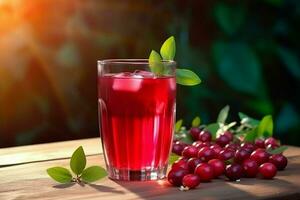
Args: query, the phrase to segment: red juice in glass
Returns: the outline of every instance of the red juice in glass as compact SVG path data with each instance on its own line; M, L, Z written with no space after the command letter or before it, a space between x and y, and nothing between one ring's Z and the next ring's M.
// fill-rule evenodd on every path
M165 177L165 175L173 137L175 115L176 83L175 76L171 75L155 76L151 73L146 71L140 71L140 65L137 72L136 67L133 63L132 71L116 73L103 73L98 76L98 94L100 121L100 130L105 158L109 176L114 179L123 180L153 180ZM140 62L146 65L147 63Z

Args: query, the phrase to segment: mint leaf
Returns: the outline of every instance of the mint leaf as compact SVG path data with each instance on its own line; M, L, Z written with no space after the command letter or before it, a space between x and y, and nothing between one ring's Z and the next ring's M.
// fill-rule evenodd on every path
M199 126L201 122L200 116L199 118L198 116L194 118L192 122L192 127L199 127Z
M279 154L283 152L287 149L289 148L286 146L280 146L280 147L273 149L269 148L271 149L267 149L267 152L270 154Z
M104 168L103 168L99 166L92 166L87 168L82 172L81 176L82 180L89 183L92 182L93 182L102 178L108 175L107 174L107 173Z
M241 120L241 124L246 124L252 127L255 127L259 125L260 121L250 117L245 114L241 112L238 113L238 114Z
M81 145L80 147L77 148L73 154L71 158L70 165L71 168L73 172L77 175L81 174L84 169L86 165L86 157L83 149Z
M216 139L216 135L218 130L220 127L219 123L211 123L213 124L208 124L204 129L210 132L211 132L213 140L214 139Z
M182 119L181 119L177 121L175 125L175 132L179 132L180 129L182 125L183 121Z
M223 107L219 113L217 120L218 123L220 123L224 124L228 116L228 115L230 108L227 104L224 108Z
M159 75L163 74L164 70L164 68L161 57L155 50L152 50L149 57L149 66L151 70L155 75Z
M178 160L180 156L179 156L176 154L172 153L169 158L169 162L167 162L171 165L176 161Z
M246 134L243 140L245 142L254 142L257 137L257 128L253 128L255 129L252 129L246 132L245 134Z
M273 134L273 120L271 115L268 115L264 117L261 121L258 126L257 135L259 137L271 137Z
M192 86L197 85L201 83L201 79L199 78L197 74L196 75L193 71L186 69L176 69L176 82L179 84L187 86Z
M181 141L187 144L192 144L194 141L191 135L192 134L190 134L185 131L186 132L183 132L179 134L180 140Z
M51 167L53 168L48 168L47 171L48 174L51 178L60 183L68 183L72 181L72 176L69 170L65 168L61 167Z
M176 51L176 47L175 40L174 36L169 37L166 41L165 41L161 47L160 52L161 55L164 60L173 60L175 56Z

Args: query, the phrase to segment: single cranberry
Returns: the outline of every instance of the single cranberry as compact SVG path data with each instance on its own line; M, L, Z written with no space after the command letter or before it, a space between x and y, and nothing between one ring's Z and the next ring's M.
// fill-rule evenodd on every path
M188 174L184 176L182 181L182 185L190 189L192 189L196 187L200 184L200 179L198 175L194 174Z
M281 154L273 154L275 155L271 155L269 158L269 162L274 164L277 168L279 170L284 170L287 165L288 161L286 157Z
M187 146L187 148L186 146L182 152L182 156L188 158L197 157L197 156L199 149L197 147L193 146Z
M234 143L229 143L231 144L227 144L225 147L225 149L231 149L235 151L238 149L239 149L239 145Z
M265 140L265 147L267 147L270 143L273 147L274 144L274 146L279 144L278 143L276 139L272 137L268 138Z
M182 152L185 147L185 146L180 143L174 143L172 147L172 152L178 155L182 155Z
M218 177L224 173L225 169L225 165L224 161L222 161L218 159L213 159L208 162L208 163L213 169L214 176L215 178Z
M190 158L188 161L188 165L190 173L193 173L194 172L196 167L197 167L198 164L202 163L202 160L198 158Z
M200 132L198 139L203 142L210 142L212 138L212 136L210 132L205 130L204 130Z
M241 144L241 148L242 148L250 152L251 153L256 149L255 145L251 143L245 142L247 143L243 143Z
M225 171L225 175L229 180L234 181L240 179L243 175L243 170L242 166L236 163L234 163L232 164L227 166Z
M268 144L266 147L267 151L269 149L275 149L279 147L279 145L277 144Z
M250 157L250 153L245 149L240 149L235 152L235 157L234 155L235 162L240 163L241 163L246 159Z
M220 153L221 150L222 152L222 146L221 148L218 144L214 144L210 146L210 149L214 150L216 154L216 155Z
M262 139L256 139L255 142L255 146L258 148L265 148L265 144L263 143L266 142Z
M172 169L168 174L168 180L172 185L176 186L180 186L182 185L182 181L183 177L189 173L189 171L185 169Z
M258 149L254 151L253 151L251 155L250 156L251 159L257 162L258 165L260 165L264 163L268 162L269 158L269 154L263 149Z
M201 129L197 127L192 127L189 131L191 135L194 140L199 140L199 135L201 131Z
M225 161L230 159L234 157L234 153L235 153L233 150L229 149L225 149L223 150L219 153L218 157L220 160L224 160Z
M230 131L226 131L222 134L228 137L230 141L233 141L234 138L232 132Z
M267 179L271 179L276 175L277 171L277 170L276 166L272 163L265 163L261 165L260 165L259 169L259 173L261 174L263 178Z
M198 148L199 149L203 147L210 146L210 143L206 142L199 141L195 141L195 143L194 141L192 145Z
M179 169L183 169L188 170L189 168L188 164L188 160L185 158L181 158L183 159L180 159L173 163L171 168L175 170Z
M201 181L206 182L212 181L210 180L213 179L214 176L213 169L209 164L205 163L200 163L196 168L194 173L198 175L199 176Z
M216 139L216 143L222 147L226 146L230 141L230 139L225 135L221 135Z
M246 176L246 177L251 178L255 177L257 175L258 171L258 163L257 165L256 161L250 159L246 159L245 161L244 159L243 166L242 164L244 171L244 172Z
M215 151L213 150L209 147L203 147L199 150L198 155L198 159L199 157L202 161L206 161L206 162L210 160L215 158L216 156Z

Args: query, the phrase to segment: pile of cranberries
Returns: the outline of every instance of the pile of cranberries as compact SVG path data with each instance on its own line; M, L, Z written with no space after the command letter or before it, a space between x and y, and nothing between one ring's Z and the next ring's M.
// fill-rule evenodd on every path
M193 127L189 131L195 141L192 145L188 145L180 141L174 141L172 151L174 153L181 156L171 167L171 169L168 174L168 181L175 186L183 186L183 188L191 189L197 187L202 182L209 182L213 179L218 177L224 175L231 181L236 181L243 177L251 178L258 177L266 179L272 179L276 174L278 170L283 170L287 165L287 158L281 153L272 155L268 153L268 149L274 149L279 147L277 140L272 137L265 139L257 139L254 143L242 142L233 135L230 131L226 131L216 138L215 142L212 142L212 137L211 132Z

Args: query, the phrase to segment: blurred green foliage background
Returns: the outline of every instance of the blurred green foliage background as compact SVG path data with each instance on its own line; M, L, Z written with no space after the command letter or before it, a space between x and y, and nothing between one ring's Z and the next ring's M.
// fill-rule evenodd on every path
M198 114L204 123L215 121L219 110L227 104L231 106L231 120L238 120L238 110L260 119L267 114L272 114L275 124L275 137L279 138L286 144L300 145L300 62L299 58L300 0L212 0L208 1L194 0L171 0L167 1L151 0L108 0L71 0L38 0L34 1L2 0L0 4L0 147L92 137L98 136L97 107L97 75L96 60L108 58L147 58L151 49L158 49L163 41L170 35L174 35L177 43L177 52L176 59L181 67L190 68L199 74L203 82L200 86L192 87L178 86L177 107L177 116L184 119L187 125Z

